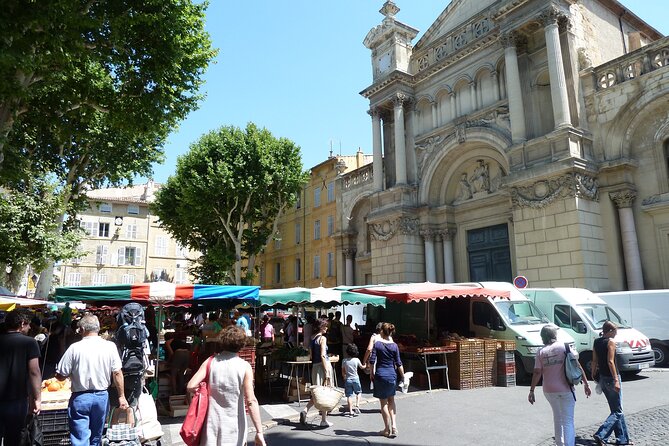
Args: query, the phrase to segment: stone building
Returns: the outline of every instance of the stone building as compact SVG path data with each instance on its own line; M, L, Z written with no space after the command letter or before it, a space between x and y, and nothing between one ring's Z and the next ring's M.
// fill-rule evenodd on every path
M373 163L341 177L339 255L350 259L350 277L340 272L340 283L453 282L492 280L511 281L515 275L525 275L531 286L576 286L596 291L669 287L669 40L614 0L453 0L416 43L412 43L419 31L397 20L399 9L393 1L386 1L380 11L384 18L365 36L364 45L372 51L373 83L360 93L369 100L373 141Z
M79 214L80 225L87 232L82 241L82 251L86 253L80 258L61 263L56 270L61 286L83 286L142 283L148 281L164 280L177 283L191 283L192 279L188 273L189 261L197 257L174 241L168 233L160 227L158 217L150 213L149 204L154 200L154 191L161 186L150 181L133 187L100 189L87 192L90 209Z
M341 229L341 220L336 218L338 214L336 199L340 194L337 179L347 172L353 170L372 171L362 166L371 165L372 157L359 150L355 155L330 155L327 159L310 169L310 177L301 194L296 205L284 213L279 220L278 231L273 242L268 245L259 257L260 273L257 284L265 288L316 287L320 286L332 287L343 284L336 279L353 267L350 251L342 250L339 244L342 238L337 236Z

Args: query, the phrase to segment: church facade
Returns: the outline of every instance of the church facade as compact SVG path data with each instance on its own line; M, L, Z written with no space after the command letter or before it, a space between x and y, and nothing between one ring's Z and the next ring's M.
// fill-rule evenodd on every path
M669 287L669 40L614 0L453 0L416 43L417 30L398 20L399 7L387 0L380 11L384 18L363 40L371 52L373 83L360 93L369 100L373 146L373 163L339 177L337 248L345 267L338 270L338 282L348 284L415 282L509 281L523 274L531 286L582 287L597 291Z

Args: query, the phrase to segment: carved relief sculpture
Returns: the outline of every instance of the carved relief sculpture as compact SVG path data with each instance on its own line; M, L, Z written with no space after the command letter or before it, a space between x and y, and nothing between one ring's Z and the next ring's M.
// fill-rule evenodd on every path
M459 182L458 189L456 197L456 202L459 202L471 199L472 197L472 193L471 186L468 181L467 177L467 173L462 173L461 178Z
M542 208L548 206L559 198L572 197L586 198L597 202L599 197L597 180L593 176L576 173L571 173L559 177L547 180L540 180L529 186L511 188L511 194L513 205L519 207Z
M490 182L488 164L484 160L480 159L477 166L469 180L471 185L471 190L472 194L483 192L490 193Z

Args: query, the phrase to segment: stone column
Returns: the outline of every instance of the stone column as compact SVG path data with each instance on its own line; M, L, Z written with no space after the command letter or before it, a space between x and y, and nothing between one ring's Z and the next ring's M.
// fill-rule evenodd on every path
M408 106L408 113L405 132L406 136L406 149L407 173L407 179L410 184L416 184L418 176L417 169L417 163L415 149L415 137L414 133L415 125L415 104L411 100Z
M456 103L456 99L455 92L451 91L449 94L450 103L450 107L451 121L453 121L457 116Z
M435 101L431 103L432 115L432 128L433 130L437 128L440 122L439 116L438 103L439 102Z
M525 117L520 76L518 64L516 45L518 39L516 34L512 32L502 35L501 42L505 49L506 79L510 118L512 138L514 143L522 142L526 140L526 132Z
M609 196L618 209L619 219L624 261L626 272L628 290L640 290L644 289L643 275L638 243L636 232L632 205L636 197L636 192L632 190L624 190L610 193Z
M476 89L476 82L472 80L469 84L470 90L470 98L472 106L472 112L476 111L479 107L477 98Z
M424 240L425 254L425 260L426 281L436 283L437 279L436 274L435 249L434 241L435 233L431 230L424 230L420 232Z
M354 261L356 250L354 249L344 249L343 253L345 257L345 283L347 286L351 286L355 285L354 268Z
M496 101L500 101L500 92L498 80L498 74L496 70L491 73L491 77L493 85L493 95Z
M443 252L444 274L444 279L445 283L451 283L455 282L454 265L453 243L453 239L455 235L455 229L448 229L441 232L441 236L443 240Z
M393 98L394 110L394 131L395 153L395 168L396 178L395 185L407 184L406 159L405 134L404 113L403 105L409 98L403 94L399 93Z
M551 7L540 14L540 19L544 26L546 44L548 61L552 104L554 117L555 129L566 126L571 125L568 96L558 26L559 11Z
M436 274L437 278L437 282L441 283L445 283L444 276L444 269L443 258L444 247L442 238L441 233L437 233L435 237L436 244L435 257Z
M372 108L368 112L372 118L373 134L373 185L375 193L383 190L383 160L382 139L381 116L380 110L377 108Z

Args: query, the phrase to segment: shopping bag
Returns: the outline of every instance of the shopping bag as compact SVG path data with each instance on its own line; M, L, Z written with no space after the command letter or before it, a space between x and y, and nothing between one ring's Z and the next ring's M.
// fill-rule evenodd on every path
M138 421L137 425L140 432L140 440L143 442L156 440L160 438L164 435L161 424L158 420L155 402L151 395L145 387L144 390L138 399L137 409Z
M112 446L140 446L139 429L136 425L136 417L133 409L130 407L121 413L119 408L113 408L110 413L109 422L105 435L105 444Z
M37 416L30 413L26 418L26 423L24 428L21 433L20 446L43 446L43 440L40 423Z
M208 382L211 363L213 356L208 359L206 370L206 374L204 380L200 382L191 400L187 413L180 431L180 435L187 446L198 446L201 434L207 415L209 395Z

